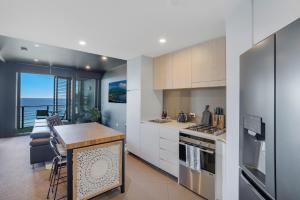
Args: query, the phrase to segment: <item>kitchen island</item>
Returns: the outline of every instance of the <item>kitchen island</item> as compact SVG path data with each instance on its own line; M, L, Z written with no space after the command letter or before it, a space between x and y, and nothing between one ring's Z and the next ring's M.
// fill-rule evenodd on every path
M60 142L67 149L67 200L76 199L89 199L120 186L122 194L125 190L125 161L124 146L125 134L119 132L98 123L86 123L84 124L77 124L71 125L55 126L54 130L57 135Z

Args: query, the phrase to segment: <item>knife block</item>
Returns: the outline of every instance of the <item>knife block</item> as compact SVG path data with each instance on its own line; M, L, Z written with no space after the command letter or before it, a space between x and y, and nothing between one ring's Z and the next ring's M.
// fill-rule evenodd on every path
M212 117L212 126L220 129L224 129L225 127L225 115L221 115L213 114Z
M212 114L212 125L213 127L217 127L218 125L218 115L214 114Z
M220 129L224 129L225 127L225 115L218 115L218 119L219 117L218 122L218 126L216 126Z

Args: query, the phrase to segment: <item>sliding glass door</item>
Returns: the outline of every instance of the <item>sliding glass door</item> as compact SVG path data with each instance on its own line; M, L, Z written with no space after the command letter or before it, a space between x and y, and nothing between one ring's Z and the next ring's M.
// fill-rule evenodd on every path
M55 76L54 79L54 89L53 96L54 94L53 101L53 113L51 114L57 114L64 120L70 120L71 112L71 80L70 78L66 78Z
M39 74L29 73L20 73L18 83L19 81L17 104L17 128L22 132L23 128L25 132L29 128L33 126L35 119L40 118L45 118L52 115L57 114L64 120L71 120L71 86L72 82L71 79L50 75Z
M88 122L92 119L91 110L93 108L98 107L98 87L97 85L99 81L95 79L83 78L75 79L58 76L29 73L19 73L18 77L17 106L17 121L16 125L18 130L29 130L33 125L36 118L46 118L51 115L58 114L62 120L66 120L72 123L77 123ZM38 113L43 114L43 116L38 116Z
M77 81L76 79L75 94L75 121L79 123L82 122L88 122L91 118L90 114L90 110L93 108L97 107L96 103L97 99L96 92L97 83L96 79L78 79Z

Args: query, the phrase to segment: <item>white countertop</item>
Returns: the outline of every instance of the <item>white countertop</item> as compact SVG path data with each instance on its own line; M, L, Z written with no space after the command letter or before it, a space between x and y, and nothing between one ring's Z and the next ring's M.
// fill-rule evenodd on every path
M178 130L186 128L190 126L195 125L195 123L189 122L184 123L178 122L175 120L170 121L172 122L162 123L158 123L147 121L143 121L145 122L157 124L161 126L166 126L178 129L180 129Z
M205 133L192 131L190 130L184 129L190 126L196 125L196 123L189 122L183 123L178 122L175 120L170 121L172 122L162 123L158 123L152 122L145 120L141 121L143 122L152 123L161 126L168 126L168 127L177 129L180 131L182 130L183 132L188 133L192 135L209 139L221 141L225 143L226 143L226 133L223 134L218 136L213 135Z

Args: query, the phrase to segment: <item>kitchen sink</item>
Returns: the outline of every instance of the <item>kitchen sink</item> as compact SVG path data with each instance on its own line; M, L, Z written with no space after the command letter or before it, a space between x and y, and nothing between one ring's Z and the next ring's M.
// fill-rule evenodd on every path
M153 120L149 120L149 122L160 123L168 123L173 121L169 119L155 119Z

